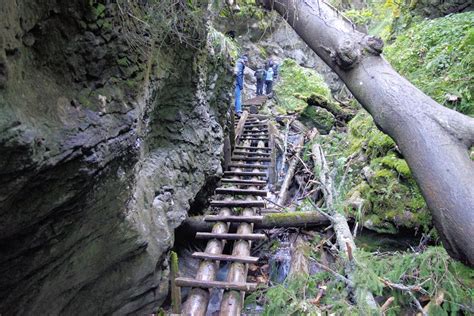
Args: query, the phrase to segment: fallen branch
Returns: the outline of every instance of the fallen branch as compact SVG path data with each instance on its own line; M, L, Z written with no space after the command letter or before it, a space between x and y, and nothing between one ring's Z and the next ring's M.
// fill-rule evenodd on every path
M287 199L288 194L288 190L291 184L296 168L298 161L296 158L293 158L290 163L280 190L280 192L276 203L280 205L284 205L284 204ZM299 155L304 144L304 135L301 135L295 144L296 148L295 157Z
M326 207L329 211L328 215L332 223L334 232L335 232L337 245L340 253L345 254L342 257L344 261L345 270L345 274L349 283L347 283L349 291L354 297L355 289L354 274L356 266L353 257L353 253L356 249L355 243L348 225L346 218L335 210L334 203L334 195L335 195L332 178L329 167L324 154L322 147L317 143L312 146L312 156L316 171L319 176L321 189L324 194L324 200ZM366 305L375 313L380 313L379 308L371 292L365 289L362 289L363 292L362 297ZM319 208L315 208L319 211L322 212Z
M299 156L304 146L305 136L301 135L299 139L296 141L295 146L296 148L294 156L291 161L284 180L280 189L280 192L278 197L277 204L284 205L287 199L288 194L288 190L292 182L298 162ZM313 129L307 133L307 136L309 143L318 133L317 129Z

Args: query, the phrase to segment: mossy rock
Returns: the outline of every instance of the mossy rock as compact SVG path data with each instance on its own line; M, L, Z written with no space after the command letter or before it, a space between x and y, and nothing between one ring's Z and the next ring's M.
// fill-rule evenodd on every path
M319 107L307 105L303 111L300 116L300 120L307 125L315 127L323 134L328 134L333 127L336 121L334 115L327 110Z
M305 109L307 104L306 100L312 96L319 98L323 102L331 103L331 94L329 88L321 76L315 70L306 68L300 66L293 60L289 59L285 59L283 63L281 64L279 72L280 79L275 86L275 90L278 100L279 112L285 112L289 111L294 112L299 112Z

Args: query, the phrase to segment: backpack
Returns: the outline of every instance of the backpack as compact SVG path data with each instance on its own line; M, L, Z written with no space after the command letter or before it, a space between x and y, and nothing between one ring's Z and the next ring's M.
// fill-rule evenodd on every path
M255 75L256 75L257 80L263 80L265 77L265 71L263 69L259 69L257 70Z

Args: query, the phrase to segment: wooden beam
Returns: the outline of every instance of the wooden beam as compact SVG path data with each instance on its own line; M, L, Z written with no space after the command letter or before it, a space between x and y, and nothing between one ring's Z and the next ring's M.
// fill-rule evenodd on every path
M224 176L230 176L234 175L235 176L251 176L260 177L264 177L267 175L266 172L261 172L243 171L225 171L224 174Z
M266 203L265 201L251 200L214 200L209 204L213 207L261 207L265 207Z
M256 127L267 126L268 123L255 123L253 124L245 124L244 127L251 128Z
M217 188L215 191L216 194L222 194L239 195L243 195L262 196L267 196L268 192L266 190L248 189L244 189L226 188L220 187L222 188Z
M270 151L273 149L269 147L261 147L249 146L237 145L236 144L235 149L249 149L263 151Z
M235 168L248 169L267 169L268 167L267 165L255 164L253 164L231 163L230 162L229 167Z
M246 292L255 291L257 288L257 283L236 283L220 281L202 281L184 277L176 278L176 283L178 286L185 287L211 288L216 288L229 290L246 291Z
M189 293L185 303L183 304L181 312L184 315L190 315L203 316L206 314L209 297L209 291L198 288L193 288ZM216 278L218 267L214 262L206 261L201 261L196 274L196 279L202 279L213 280ZM217 254L221 254L224 248L225 242L221 240L217 240L213 239L208 241L205 250L206 253ZM222 222L216 222L212 228L212 232L217 233L227 233L229 227L228 223ZM228 208L222 208L219 213L220 216L230 216L232 211Z
M199 232L197 233L196 234L196 239L208 239L229 240L264 240L267 238L265 234L242 234L234 233L236 234L230 233L215 233Z
M282 213L284 212L275 213L265 212L262 220L253 222L255 229L263 229L282 228L295 227L300 228L323 227L331 224L330 220L319 212L294 212ZM211 232L213 219L217 219L222 218L222 222L247 222L245 220L246 216L242 216L232 215L223 217L219 215L208 215L204 216L195 216L187 218L183 223L182 228L189 234L194 234L199 231L204 232ZM265 210L261 210L262 214ZM238 219L242 217L242 221ZM230 220L225 219L230 217ZM208 217L210 220L206 220Z
M259 141L268 142L269 140L268 136L264 137L266 138L257 137L253 137L249 136L241 135L242 136L238 139L242 141L243 140Z
M247 111L243 111L235 130L235 143L237 143L242 133L244 125L247 119L248 113Z
M267 157L254 157L236 156L232 156L231 160L234 161L263 161L270 162L271 160L271 158Z
M256 156L263 156L268 157L266 156L271 156L271 153L263 153L248 151L244 151L236 150L233 152L235 155L239 155Z
M256 216L241 216L243 215L238 216L232 215L228 216L210 215L206 215L208 216L204 216L204 221L209 222L216 222L220 221L225 222L236 222L257 223L261 223L264 217L255 215Z
M233 184L246 185L263 186L267 184L266 181L262 180L253 180L241 179L237 179L221 178L220 182L221 181L223 183L228 183Z
M191 257L207 260L226 261L230 262L251 263L257 263L259 259L258 257L246 256L236 256L221 254L210 254L203 252L194 252Z

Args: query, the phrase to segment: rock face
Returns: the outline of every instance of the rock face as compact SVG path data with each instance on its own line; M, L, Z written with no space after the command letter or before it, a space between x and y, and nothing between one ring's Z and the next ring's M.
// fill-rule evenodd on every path
M248 97L254 97L256 89L255 87L256 81L253 71L264 65L268 58L271 58L280 65L284 59L293 59L301 66L307 68L312 68L322 75L332 92L336 94L340 93L345 86L337 76L306 44L286 22L276 12L269 12L262 18L257 18L253 16L240 15L220 21L219 27L223 32L236 31L236 40L241 46L244 52L249 55L249 66L246 70L246 85L244 91Z
M414 13L430 18L435 18L443 16L450 14L462 12L466 12L474 10L474 5L472 1L466 0L422 0L414 3L412 8Z
M209 42L194 49L178 45L155 48L132 49L127 31L115 5L91 4L87 1L9 1L0 8L0 314L36 314L43 315L152 313L166 298L168 283L168 252L174 241L174 230L185 217L196 195L221 173L222 144L231 119L228 111L231 71L224 59L214 58Z

